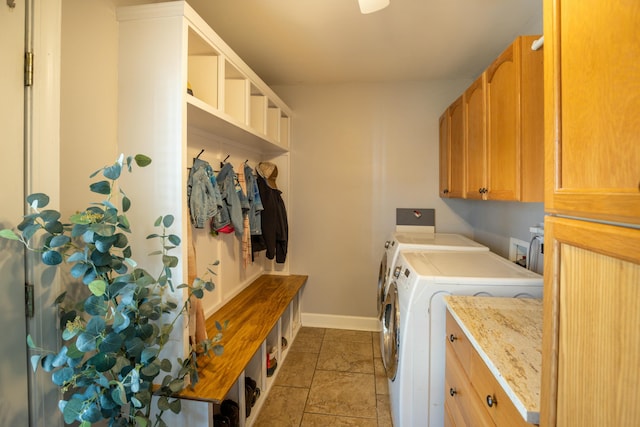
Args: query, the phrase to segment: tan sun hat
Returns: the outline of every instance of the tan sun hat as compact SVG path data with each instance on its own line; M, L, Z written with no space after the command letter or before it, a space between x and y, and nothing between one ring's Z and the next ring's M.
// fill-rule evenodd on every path
M258 174L263 177L266 181L269 187L274 188L272 189L277 189L276 181L278 174L278 170L277 166L273 163L269 162L260 162L256 168Z

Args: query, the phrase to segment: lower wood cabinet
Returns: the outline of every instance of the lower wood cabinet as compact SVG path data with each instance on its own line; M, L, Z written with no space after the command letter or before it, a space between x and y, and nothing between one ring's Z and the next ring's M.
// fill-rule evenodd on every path
M445 421L446 425L458 427L467 426L471 427L480 426L515 427L534 426L525 421L478 353L451 314L447 311L446 327L447 335L445 379Z

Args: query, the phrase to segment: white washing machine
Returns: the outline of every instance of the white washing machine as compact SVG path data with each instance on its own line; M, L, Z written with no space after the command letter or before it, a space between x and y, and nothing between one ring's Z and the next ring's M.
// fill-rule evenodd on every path
M385 248L380 265L377 294L378 308L378 316L381 320L384 301L388 287L395 269L398 255L402 250L441 250L464 251L489 251L489 248L462 235L458 234L437 233L433 232L434 227L415 227L411 229L404 228L412 231L397 231L392 234L389 240L385 241ZM421 230L431 230L430 232Z
M404 252L399 253L398 266L402 269L399 277L391 282L385 303L382 321L383 327L383 360L389 379L389 389L392 418L395 427L440 427L444 426L445 326L445 303L443 297L447 295L465 295L542 298L543 277L515 264L491 252L481 252L424 251Z

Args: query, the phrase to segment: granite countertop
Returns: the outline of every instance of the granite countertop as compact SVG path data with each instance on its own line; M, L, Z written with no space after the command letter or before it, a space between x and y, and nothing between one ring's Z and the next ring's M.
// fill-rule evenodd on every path
M542 328L543 318L542 299L459 296L447 296L446 300L449 311L458 322L474 347L525 420L530 423L539 424L540 390L542 355Z

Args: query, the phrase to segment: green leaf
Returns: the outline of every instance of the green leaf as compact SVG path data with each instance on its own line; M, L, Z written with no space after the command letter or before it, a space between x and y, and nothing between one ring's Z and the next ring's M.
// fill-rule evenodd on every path
M104 295L107 285L107 283L103 280L99 279L91 282L88 286L91 291L94 295L99 297L100 296Z
M50 199L49 198L46 194L42 193L35 193L28 196L27 196L26 200L29 205L34 208L42 208L48 205Z
M45 223L45 230L52 234L59 234L63 232L64 228L61 222L57 221L52 221L54 222L49 222Z
M45 210L41 212L40 211L40 216L43 221L46 222L54 222L59 220L61 216L60 212L56 210Z
M180 391L184 388L184 380L179 378L174 380L169 384L169 386L170 390L175 393L179 392Z
M42 259L44 263L44 264L52 266L61 264L63 259L61 254L59 252L52 250L47 250L49 251L45 251L42 255Z
M163 359L160 364L160 367L162 371L166 372L170 372L172 369L172 365L171 361L167 359Z
M110 353L99 352L85 362L89 365L94 366L98 372L105 372L112 368L116 363L116 358Z
M29 241L33 236L36 232L42 228L38 223L27 226L22 232L22 236L25 241Z
M139 415L134 418L136 425L136 427L147 427L149 422L148 418L147 418L143 416ZM140 402L139 405L133 405L137 407L141 407L143 406Z
M59 236L54 236L49 243L50 248L61 247L65 245L70 242L71 239L67 236L63 235L57 235Z
M170 404L170 409L173 413L177 414L180 413L181 409L181 400L179 399L174 399Z
M142 351L141 356L141 362L143 363L147 363L149 362L157 356L159 352L159 349L154 347L147 347Z
M165 396L161 396L158 400L158 401L157 405L159 410L164 411L169 410L169 402L167 397Z
M174 221L174 216L172 215L165 215L163 219L163 226L166 228L170 228Z
M153 378L159 374L160 370L158 365L154 363L145 366L141 369L141 373L147 377Z
M73 224L82 225L86 225L91 223L91 220L89 214L88 216L86 212L80 212L70 216L70 222ZM84 231L78 232L74 231L74 235L80 235L84 233Z
M74 368L66 367L55 371L52 374L51 379L53 383L59 386L62 386L72 378L74 374Z
M170 268L176 268L179 262L179 260L176 256L163 255L162 259L163 265Z
M82 412L83 404L82 400L76 398L68 401L64 407L63 414L64 420L66 424L70 424L75 421L79 421L81 412Z
M96 338L93 334L85 333L81 333L78 337L76 341L76 345L79 350L83 352L93 351L96 347Z
M103 223L94 223L89 226L89 229L95 233L105 237L113 236L115 233L116 229L114 225Z
M129 198L125 196L122 199L122 210L123 212L127 212L130 208L131 206L131 202Z
M114 165L104 168L103 173L104 176L109 179L114 180L118 179L121 173L121 165L117 163L114 164Z
M139 167L145 167L149 165L152 161L152 159L142 154L139 154L135 155L134 159L136 163Z
M84 304L84 308L87 313L93 316L101 316L107 313L107 307L106 303L102 297L99 297L92 295L87 298Z
M118 311L114 314L113 330L118 333L122 331L128 327L130 323L130 318L122 313Z
M111 190L111 186L109 182L107 181L98 181L100 182L92 183L90 186L90 191L96 193L106 195L110 194Z
M30 362L34 373L35 372L36 372L41 356L40 354L35 354L37 355L32 355L30 358Z
M31 335L27 335L27 339L26 337L28 347L34 349L36 349L37 348L34 343L32 338Z
M8 229L2 229L4 230L0 230L0 237L3 238L11 240L20 240L19 238L12 230Z
M63 346L58 354L53 358L52 362L52 366L55 367L60 367L66 364L67 363L68 355L67 357L68 348L65 346Z
M72 343L68 346L67 357L71 359L76 359L81 357L84 356L84 352L80 351L75 344L76 343Z
M154 223L154 226L159 227L162 222L163 217L161 216L159 217L158 217Z
M117 387L113 389L111 394L113 401L117 403L118 405L122 405L126 404L126 394L124 386L121 382L117 382Z
M172 234L168 236L168 239L173 245L178 246L180 245L181 241L180 237Z

